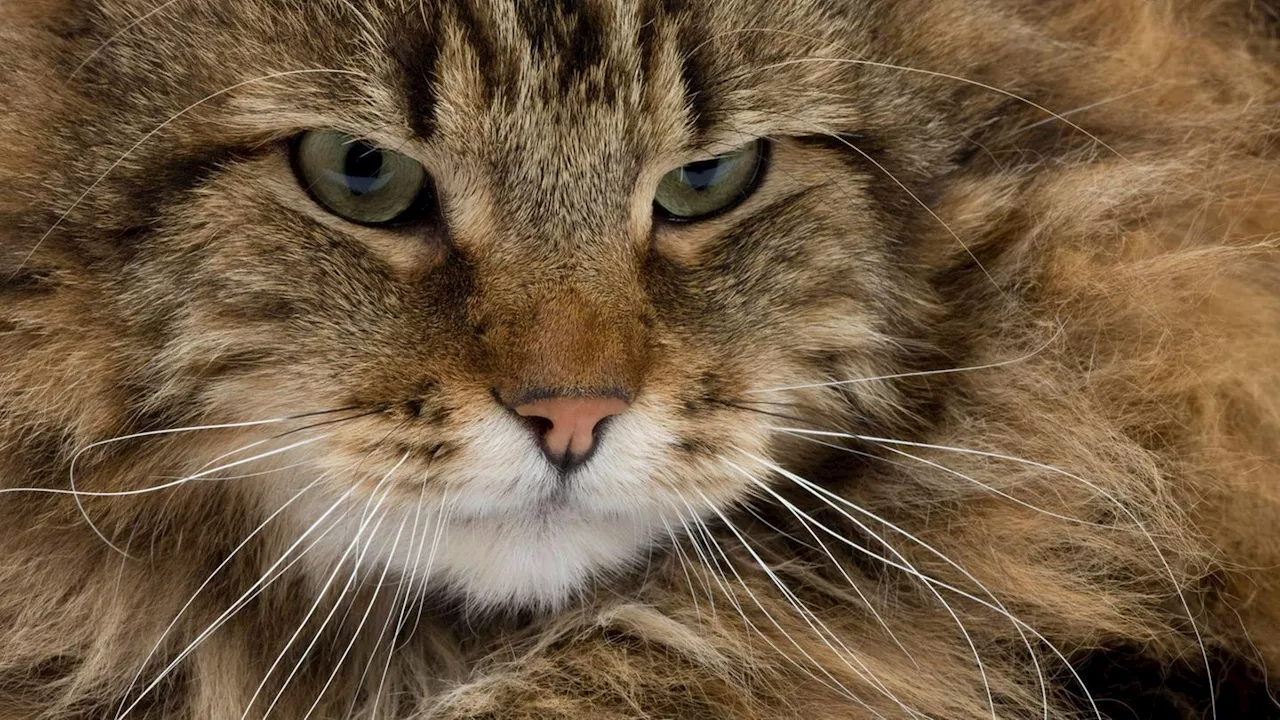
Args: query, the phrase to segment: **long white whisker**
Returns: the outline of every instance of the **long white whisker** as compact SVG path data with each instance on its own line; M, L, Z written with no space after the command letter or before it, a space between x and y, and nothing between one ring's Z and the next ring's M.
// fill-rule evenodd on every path
M996 93L1025 104L1076 130L1123 161L1132 164L1129 159L1099 137L1062 115L1027 98L995 86L948 73L863 59L807 57L809 58L795 58L755 68L752 72L760 72L795 65L817 63L831 63L857 65L919 74L949 80L966 84Z
M1052 518L1084 526L1107 530L1125 530L1125 528L1098 523L1060 514L1039 507L954 469L895 447L882 446L887 450L899 456L907 458L972 483L993 494L1023 507ZM817 440L811 436L787 432L789 435L841 451L875 459L883 459L873 454ZM908 467L903 463L893 463L902 467Z
M814 124L808 123L813 127L856 152L879 170L904 192L929 215L943 227L946 231L961 247L1001 296L1007 296L1004 290L981 262L970 247L946 221L912 190L872 156L843 137L827 128Z
M704 554L701 546L697 541L687 523L681 515L676 516L684 530L684 535L688 538L691 547L701 562L701 566L705 569L705 573L699 573L700 582L706 590L709 608L713 618L718 617L715 602L714 591L711 586L706 580L705 574L710 574L717 585L723 586L720 582L720 576L714 570L709 558ZM726 592L726 596L730 597L733 603L732 595ZM692 565L692 558L689 559Z
M1018 128L1008 135L1011 137L1043 125L1107 105L1151 90L1166 84L1162 82L1158 82L1136 88L1120 94L1107 97L1103 99L1061 112L1057 116L1044 119Z
M1216 701L1212 668L1204 641L1184 593L1170 564L1154 538L1139 518L1113 495L1095 483L1063 469L1023 458L998 453L947 446L890 439L787 428L771 428L777 430L851 438L886 445L908 446L1003 460L1051 472L1078 482L1104 497L1129 518L1146 538L1166 571L1189 622L1200 648L1205 668L1211 703L1211 715L1216 718Z
M93 532L111 549L128 558L133 558L126 551L118 547L107 538L90 518L82 501L82 497L115 497L139 495L168 489L220 471L294 449L299 446L324 439L327 435L295 443L285 448L261 454L241 461L235 462L194 475L181 478L156 486L126 491L81 491L76 488L74 462L70 468L69 479L70 490L46 488L9 488L0 490L0 494L11 492L29 492L72 496L82 517Z
M377 514L382 504L390 493L390 487L378 494L382 486L388 483L391 477L407 459L410 454L406 452L401 459L380 481L371 493L370 501L377 496L377 500L369 511L370 502L366 500L366 509L365 516L355 530L353 538L345 550L335 563L332 571L318 592L315 600L308 609L298 626L267 670L262 680L250 698L240 720L246 720L254 705L269 679L290 648L304 630L307 623L325 599L326 594L338 576L347 559L360 543L369 524ZM360 564L356 563L352 571L352 581ZM375 529L380 525L385 515L381 515ZM335 601L334 609L339 605Z
M1021 363L1034 358L1051 346L1063 333L1064 327L1060 324L1053 336L1038 348L1024 355L1011 359L979 365L955 368L890 374L819 383L802 384L745 391L745 394L758 394L828 387L834 387L896 379L974 372L1005 367Z
M418 530L420 524L422 509L425 503L425 490L428 478L424 477L419 482L420 495L415 508L410 547L407 554L413 558L409 566L409 571L400 579L404 587L406 609L415 593L413 586L413 582L416 570L420 567L422 552L426 544L428 531L432 529L428 524L421 524L421 534ZM397 637L403 626L403 615L397 627ZM398 599L400 589L398 587L396 597L393 597L392 608L395 604ZM401 644L400 649L407 643L407 639ZM441 515L443 511L443 505L440 510ZM423 583L425 589L425 577ZM439 523L438 517L437 528Z
M375 606L390 568L391 564L385 563L373 592L363 614L352 632L351 637L335 664L333 669L317 694L315 699L304 715L303 720L309 719L321 702L349 654L360 637L361 633Z
M988 702L993 718L996 717L994 698L980 654L968 630L950 604L934 589L930 587L931 592L953 619L969 646L983 680ZM783 502L794 513L798 512L793 505L783 499L764 483L755 478L752 474L726 458L721 456L721 460L737 470L759 487ZM859 527L876 539L891 553L907 566L914 568L897 550L864 524L858 523ZM749 453L744 453L771 470L781 470L777 466ZM803 515L812 522L817 523L811 516Z
M221 571L269 524L304 494L323 481L326 476L323 474L293 495L279 508L270 514L229 553L197 588L179 610L160 636L138 669L122 697L121 707L131 693L146 667L162 645L165 639L198 597Z
M313 68L278 72L238 82L209 95L183 108L147 133L113 163L85 190L73 201L71 205L38 240L10 276L11 281L33 256L43 243L66 219L106 178L140 147L175 121L208 102L221 96L246 86L284 77L309 74L338 74L367 77L366 73L351 70L322 68Z
M65 494L73 496L80 513L92 531L112 549L127 557L132 557L125 551L114 545L100 530L89 516L82 502L81 497L116 497L140 495L175 487L208 475L292 450L298 447L322 440L330 436L325 435L293 443L285 447L259 454L252 457L230 463L156 486L126 491L103 491L97 492L81 491L76 488L74 466L71 467L69 477L70 490L42 488L11 488L0 490L0 494L11 492L33 492L49 494Z
M376 604L392 564L388 561L384 565L373 592L362 616L351 634L351 638L335 663L333 669L317 694L315 699L303 717L303 720L309 719L319 705L355 644L360 639L360 635ZM396 540L392 547L392 554L399 540L400 533L403 529L403 520L400 529L397 533ZM411 541L415 530L411 530Z
M215 479L219 481L246 479L276 474L301 467L306 467L312 464L310 461L302 461L266 470L232 475L220 475ZM167 481L185 479L177 476L155 476L159 479Z
M877 689L911 716L920 717L921 715L906 705L898 698L874 675L857 654L850 650L830 628L808 608L776 574L751 546L746 538L721 510L717 508L705 494L698 490L705 504L711 508L751 556L756 563L782 593L787 602L796 610L797 614L832 653L837 657L857 676ZM832 645L828 637L841 646L843 653ZM850 657L858 665L857 669L849 662Z
M335 521L311 542L308 548L290 561L290 556L322 523L354 493L356 488L352 486L328 507L281 555L236 601L183 649L139 694L131 704L116 716L116 720L122 720L202 643L250 601L281 576L341 522L341 518ZM288 561L283 570L276 570Z
M834 684L834 686L819 678L780 649L761 632L761 636L783 656L817 682L852 700L883 720L883 716L872 708L836 678L803 647L777 620L764 606L735 568L732 562L707 531L695 509L689 504L690 515L696 523L703 526L703 531L713 546L725 560L726 565L752 601L768 620L800 653L807 660ZM746 614L739 608L740 614L747 620ZM712 511L717 509L711 505ZM687 504L687 500L680 498Z
M405 635L405 643L415 635L420 624L424 608L430 573L434 563L440 542L446 530L450 518L447 512L447 492L444 492L441 498L431 547L424 570L420 574L422 579L417 592L417 608L413 625ZM415 567L420 566L415 560Z
M407 617L406 612L410 598L408 589L413 585L410 579L400 610L395 631L392 635L387 654L387 659L377 687L373 695L374 701L369 713L370 718L376 717L377 708L380 703L382 691L395 650L396 636L402 631ZM447 492L442 497L432 541L432 547L427 559L426 566L421 572L422 580L421 587L424 593L444 527L443 519L447 501ZM368 660L357 684L362 687L377 658L378 652L390 627L392 618L397 615L394 602L375 641ZM422 607L420 603L413 631L416 632L417 622L421 616ZM353 697L347 717L354 712L356 698ZM425 490L425 479L420 487L420 500Z
M690 593L690 599L694 607L695 616L702 625L701 612L693 582L689 564L689 560L681 547L681 541L670 524L665 517L660 515L661 521L672 544L672 548L686 580ZM699 580L704 583L704 589L710 592L710 587L705 585L705 580Z
M688 523L682 515L677 516L695 552L718 587L743 621L745 629L752 631L782 657L802 672L824 686L830 687L826 682L816 677L810 670L799 663L775 644L750 618L739 603L736 592L728 584L728 578L721 568L719 560L714 558L711 547L721 550L703 522L692 509L687 500L680 495L681 502L685 503L691 514L688 520L693 522L703 536L708 546L705 553L693 530L689 528ZM709 594L709 599L714 609L714 602ZM725 557L726 562L730 561Z
M1028 639L1023 634L1024 629L1047 646L1053 654L1060 659L1081 687L1091 705L1095 715L1101 720L1102 716L1087 686L1063 653L1040 632L1010 612L988 588L969 572L929 544L884 518L772 463L752 456L756 460L791 480L841 514L883 545L902 562L897 562L853 543L816 520L764 484L762 488L794 513L809 519L815 526L857 552L916 577L930 586L945 589L1000 614L1014 624L1027 647L1041 683L1042 694L1047 709L1047 690L1039 663ZM954 586L922 573L864 523L856 519L835 503L839 503L888 527L926 550L961 573L991 598L990 602Z
M919 664L876 609L874 605L844 568L843 564L838 561L832 552L810 526L807 522L797 516L804 528L815 542L817 546L801 543L812 550L822 552L843 577L849 586L866 606L872 615L909 660L918 668ZM782 531L760 517L758 513L748 508L752 515L772 529L782 534Z
M388 614L388 620L396 614L395 607L398 602L400 606L395 627L389 637L386 660L374 696L374 703L371 709L370 717L376 717L377 711L396 650L396 643L407 622L409 611L414 595L412 591L413 586L412 573L397 591ZM433 537L432 550L428 557L427 566L422 573L422 585L425 589L438 545L442 524L438 523ZM377 650L381 645L390 623L384 623L370 656L370 664L376 658ZM442 501L440 511L442 514L444 506ZM415 559L414 571L418 568Z
M357 571L363 564L372 542L366 542L354 561L347 585L333 602L332 608L317 630L311 642L304 650L280 689L262 715L263 720L269 715L282 697L287 688L302 666L305 660L319 641L323 632L341 605L341 600L348 592L356 589ZM347 647L348 652L358 637L358 633L374 604L390 567L390 563L385 563L365 613L351 640ZM390 552L393 556L398 546L408 517L402 519L394 538ZM371 538L375 535L385 517L385 512L366 534ZM336 667L333 674L337 672L346 656L345 650ZM327 682L315 702L318 704L328 686ZM306 618L299 625L299 631L305 626ZM335 573L341 566L341 558L335 568ZM323 588L317 599L322 599L324 592ZM358 531L353 544L359 540ZM331 673L330 680L335 676Z

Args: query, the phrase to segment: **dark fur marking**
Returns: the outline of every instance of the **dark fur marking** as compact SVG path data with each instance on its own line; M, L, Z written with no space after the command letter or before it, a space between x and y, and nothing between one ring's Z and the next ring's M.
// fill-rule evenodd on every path
M393 56L402 75L401 81L411 127L422 138L428 138L434 133L436 100L435 83L435 72L440 50L439 39L430 27L418 27L405 22L389 40Z
M525 30L534 55L557 59L560 64L560 90L566 93L576 86L593 70L607 61L607 38L609 34L610 19L604 8L589 0L528 0L515 5L521 26ZM597 92L608 88L596 87Z
M716 452L716 448L710 443L704 440L693 438L683 438L678 442L677 446L681 451L689 454L702 455L711 455Z
M228 352L211 360L199 368L200 375L207 379L221 378L250 373L256 370L274 358L272 353L264 350L244 349Z
M461 26L477 57L478 63L477 68L481 76L485 96L492 102L498 99L502 86L501 78L512 64L487 18L481 16L475 4L468 2L461 2L450 5L454 8L455 19Z
M158 167L150 167L131 178L138 188L132 195L139 202L133 218L139 224L150 226L165 209L187 195L191 190L198 187L224 166L248 155L248 150L234 146L225 145L203 148L199 151L181 155Z
M405 408L410 415L415 418L421 417L423 409L423 404L421 399L411 399L405 403Z
M686 17L687 9L685 0L645 0L640 11L641 27L638 41L641 51L642 71L647 78L653 75L660 40L664 29L674 28L677 35L675 39L681 64L681 77L684 85L688 126L693 133L692 144L699 145L714 125L715 113L713 98L710 92L709 71L706 65L703 45L704 39L691 31Z
M53 278L54 274L49 270L24 268L15 273L5 273L4 269L0 266L0 294L37 294L50 292L55 288L57 283Z
M717 113L715 100L711 90L712 84L710 79L711 73L705 58L706 47L700 37L693 35L682 27L680 40L681 52L681 76L685 87L686 107L689 118L689 126L695 131L695 143L699 145L715 126Z
M1209 717L1209 689L1203 664L1198 653L1186 661L1168 662L1154 658L1133 647L1116 647L1092 651L1073 664L1094 697L1100 710L1108 720L1177 720ZM1254 664L1245 658L1211 650L1210 659L1218 718L1280 718L1280 707L1268 691L1264 677ZM1071 677L1064 672L1059 673L1058 682L1071 691L1076 704L1084 714L1091 714L1091 708Z

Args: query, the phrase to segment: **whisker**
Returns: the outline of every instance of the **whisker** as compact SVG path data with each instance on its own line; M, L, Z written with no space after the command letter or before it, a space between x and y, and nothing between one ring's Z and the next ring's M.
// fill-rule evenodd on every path
M849 586L866 606L871 614L908 659L918 668L919 664L899 639L868 598L826 545L808 524L797 516L797 519L813 539L817 546L811 545L803 542L764 519L756 512L748 507L748 512L771 529L780 534L802 544L809 549L823 553L830 560L832 565L844 578Z
M702 624L701 610L697 598L697 594L694 588L689 565L689 560L681 547L681 543L674 530L665 517L660 515L660 519L672 544L672 548L686 580L690 594L690 599L693 604L695 615L700 625ZM709 587L704 584L704 589L710 592Z
M773 463L746 453L750 457L792 481L841 514L883 545L903 562L897 562L866 549L830 529L788 501L766 484L757 482L767 492L793 512L806 518L818 528L857 552L916 577L929 585L947 590L1000 614L1013 624L1031 651L1029 641L1022 633L1023 629L1042 642L1062 662L1083 690L1095 715L1101 720L1102 716L1087 686L1064 654L1040 632L1010 612L988 588L969 572L932 546L888 520ZM908 562L904 557L865 524L850 515L835 503L845 506L893 530L929 552L959 572L991 598L990 602L945 582L922 573ZM1043 675L1033 649L1031 659L1040 678L1047 707L1047 691L1044 685ZM754 477L742 470L750 479ZM733 465L732 461L721 459Z
M1216 700L1212 668L1204 641L1188 602L1172 568L1153 536L1146 528L1144 523L1126 506L1113 495L1095 483L1063 469L1023 458L999 453L947 446L890 439L797 429L788 429L795 432L822 435L849 437L879 444L905 446L971 455L1012 462L1054 473L1080 483L1106 499L1127 516L1148 541L1166 571L1199 646L1204 664L1211 703L1212 716L1216 718ZM782 428L770 428L783 431L789 430Z
M143 671L158 651L165 639L203 591L208 587L216 576L231 563L234 558L269 524L304 494L324 480L326 475L322 474L309 484L290 497L282 506L273 512L256 527L224 558L198 587L179 610L160 636L151 650L141 664L122 697L121 706L125 702L140 678Z
M1158 82L1143 86L1084 105L1059 113L1057 117L1051 117L1018 128L1008 135L1012 137L1040 126L1110 104L1157 88L1168 84L1163 82Z
M419 482L419 496L414 512L414 522L411 532L411 542L409 552L413 559L409 566L409 571L401 581L405 586L405 596L406 610L411 596L415 595L413 588L413 580L415 573L421 566L421 555L427 541L427 533L431 526L423 523L421 535L418 531L423 507L425 503L425 491L428 479L424 476ZM404 620L403 614L397 625L397 638L402 629ZM443 503L437 515L437 530L442 519L443 508ZM398 649L402 649L407 643L407 637L405 640ZM396 598L393 598L392 608L394 607ZM415 553L414 537L417 541ZM426 580L424 576L423 585L425 586Z
M361 632L369 618L384 585L391 563L384 563L384 567L364 612L352 633L349 641L336 662L333 669L326 680L317 693L315 699L304 715L302 720L308 720L319 705L355 644L359 640ZM399 535L398 531L396 539L398 543ZM297 665L293 671L297 672ZM273 707L276 701L272 702ZM279 694L276 699L278 702Z
M776 574L751 546L748 541L724 513L717 508L703 492L697 491L703 500L721 520L780 591L789 604L795 609L798 615L831 652L837 657L857 676L870 684L913 717L920 717L920 714L907 706L886 687L854 652L850 650L828 626L810 610ZM828 639L828 636L841 646L843 654L834 647ZM852 658L862 669L854 668L847 658ZM823 629L815 626L814 621Z
M72 203L39 239L7 279L12 282L31 259L42 244L91 193L117 168L140 147L172 123L199 107L212 100L246 86L284 77L311 74L339 74L368 78L366 73L351 70L324 68L313 68L278 72L242 81L226 87L191 104L174 114L147 133L113 163L85 190Z
M752 631L762 639L781 656L821 684L825 684L783 651L767 636L759 628L749 617L738 601L736 592L728 585L728 578L719 561L711 552L710 547L717 546L706 526L689 505L687 500L678 492L676 494L691 514L688 519L694 523L708 545L705 551L682 513L677 516L694 550L705 568L721 591L743 621L744 629ZM714 611L714 600L708 585L708 598Z
M315 600L308 609L298 626L267 670L263 679L251 696L240 719L246 720L254 705L269 679L290 648L304 630L307 623L324 600L325 595L336 579L348 557L357 548L367 528L390 492L390 488L378 495L382 487L388 483L391 477L408 458L409 453L405 453L400 460L379 482L371 492L370 497L366 502L365 516L355 530L353 538L343 553L334 564L334 568L318 592ZM382 515L374 527L379 527L385 515ZM334 612L338 605L335 601ZM369 510L371 502L374 506ZM376 496L376 503L372 503Z
M865 66L923 75L965 84L1002 95L1046 114L1053 120L1061 122L1093 141L1125 162L1130 162L1126 157L1094 134L1059 113L1020 95L993 85L949 73L858 58L841 58L807 57L787 60L751 69L752 74L794 65L814 63L833 63ZM783 29L759 27L734 29L721 34L745 32L774 33L798 37L829 46L830 41ZM836 44L838 48L857 54L853 49Z
M704 554L701 546L681 514L677 516L691 547L701 562L701 565L724 592L724 586L721 582L721 575L716 573L709 558ZM713 618L718 618L716 609L714 591L707 582L704 575L699 574L701 583L706 591L710 611ZM736 598L731 597L726 591L726 597L730 597L730 603L734 603ZM749 620L744 618L745 624L750 624Z
M1025 362L1036 357L1050 347L1064 332L1064 326L1059 324L1053 336L1035 350L1016 358L986 364L964 367L891 374L820 383L812 383L744 391L748 394L761 394L766 393L840 386L896 379L974 372L1005 367Z
M180 652L161 671L138 695L133 702L116 716L116 720L122 720L134 709L175 669L211 635L264 590L281 577L335 528L345 515L334 521L300 553L290 561L289 558L314 530L356 490L352 487L330 506L263 574L260 578ZM279 569L282 564L286 564L283 569Z
M81 497L116 497L141 495L178 486L220 471L293 450L299 447L326 439L329 435L325 435L296 442L284 447L258 454L252 457L230 463L156 486L126 491L81 491L76 488L74 472L74 466L69 473L70 491L53 488L20 488L0 489L0 493L15 492L33 492L60 495L71 495L74 499L81 515L93 532L111 548L125 557L132 557L128 553L114 545L100 530L89 516L82 502Z
M363 565L365 556L371 546L371 542L366 542L354 561L347 585L333 602L333 607L316 631L310 644L304 649L294 667L269 705L262 715L263 720L269 715L282 697L288 686L301 668L306 658L320 640L323 632L341 605L341 601L347 592L355 589L358 569ZM359 635L359 631L375 604L391 565L388 561L384 566L365 612L350 642L335 667L334 674L329 677L330 682L341 666L341 663ZM393 556L399 544L408 517L402 519L392 543L389 555ZM377 522L367 533L370 539L375 535L386 515L384 512ZM329 683L327 682L316 700L317 705ZM359 541L361 533L358 529L353 544ZM335 567L335 574L342 565L341 557ZM317 602L323 598L325 590L318 593ZM299 632L305 626L306 618L299 625ZM281 653L281 658L288 648L287 644ZM249 711L247 707L245 718Z
M389 636L386 659L377 688L374 693L374 703L370 711L370 717L376 717L377 711L396 650L396 642L407 621L410 604L413 597L412 588L413 582L411 573L409 580L403 584L403 593L399 587L387 618L370 654L370 664L366 666L366 672L376 657L378 648L381 644L389 626L389 620L395 613L396 600L399 599L400 608L394 631ZM443 526L439 521L433 538L432 549L428 557L427 566L422 572L421 588L425 590L434 561ZM444 505L443 500L438 514L443 515ZM420 567L415 564L414 569ZM364 678L362 673L361 684ZM420 544L419 554L422 548Z
M73 468L80 456L99 447L131 440L166 435L187 433L211 430L238 429L288 422L294 420L360 409L358 406L348 406L341 408L309 412L266 419L236 422L199 425L165 429L145 431L123 435L91 443L76 450L73 454L70 463Z
M1098 523L1060 514L1037 506L974 478L942 464L896 448L882 445L885 450L960 478L1011 502L1052 518L1083 526L1112 531L1127 531L1128 528ZM782 431L787 435L840 451L881 461L908 470L913 469L905 463L893 461L871 453L820 440L809 435L788 431Z
M428 588L427 584L440 542L446 532L450 517L447 511L447 493L442 493L436 524L431 547L424 570L420 573L422 578L417 594L417 609L413 626L405 635L406 642L415 635L420 624L425 604L425 599ZM419 566L415 561L415 566Z
M102 52L117 40L148 19L179 1L177 0L167 0L156 7L131 21L121 29L113 34L100 44L76 66L68 76L66 82L68 83L75 78L77 74Z
M951 226L912 190L870 154L858 147L842 136L829 129L813 123L805 123L856 152L868 162L873 165L904 192L942 227L961 247L1001 296L1007 298L1007 294L979 259L970 247Z
M1107 530L1127 530L1127 528L1088 521L1083 519L1064 515L1039 507L980 481L970 476L938 463L891 446L884 446L886 450L911 459L972 483L992 493L1013 503L1049 517L1074 524Z
M956 612L937 591L930 588L938 601L951 616L969 645L976 664L983 679L988 701L993 718L996 718L994 699L982 660L975 643ZM876 539L904 564L914 570L914 566L891 545L885 541L864 524L858 523L859 527ZM736 469L759 487L774 495L776 499L782 500L781 496L741 467L726 458L722 457L720 459ZM743 453L757 462L772 470L783 472L797 482L799 478L774 465L749 453ZM792 504L783 500L784 504L795 514L796 510ZM815 519L805 513L804 517L815 523Z
M738 572L727 555L706 529L695 509L682 497L695 523L702 526L704 532L710 543L724 558L726 565L752 601L768 620L800 653L807 660L833 683L834 687L819 678L780 649L761 632L762 637L784 657L814 680L859 704L873 714L883 719L883 715L877 712L837 679L802 646L768 611ZM748 618L739 605L739 611L743 618ZM717 511L714 505L710 508Z
M310 462L303 461L282 466L277 468L249 473L245 473L233 475L220 475L215 479L220 482L222 481L246 479L256 477L261 477L284 472L285 471L310 466ZM169 481L183 479L177 476L156 476L156 479Z
M383 512L367 532L369 539L361 546L361 530L357 531L346 552L338 560L330 577L318 592L312 611L322 603L332 582L340 572L350 550L359 547L344 586L332 603L332 607L321 622L308 645L301 653L298 660L261 716L265 720L272 712L305 662L310 653L319 642L325 629L342 606L342 599L350 593L358 589L358 572L371 545L371 540L387 516ZM261 683L248 704L241 719L246 720L258 695L265 686L278 664L283 659L292 643L302 633L311 616L311 611L300 621L295 634L280 652L275 662L268 668ZM407 518L402 520L393 542L399 544ZM381 577L385 577L389 564L385 567ZM375 590L375 596L380 587Z
M762 516L759 512L749 505L744 505L740 509L745 511L750 515L758 522L762 524L778 536L785 538L806 548L813 551L818 552L819 548L797 537L793 534Z

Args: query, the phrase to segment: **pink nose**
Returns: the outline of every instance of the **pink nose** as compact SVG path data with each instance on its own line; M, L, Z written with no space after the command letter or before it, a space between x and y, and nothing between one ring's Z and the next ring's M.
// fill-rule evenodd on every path
M627 412L629 403L621 399L610 397L551 397L515 407L513 411L522 416L532 418L541 418L543 449L551 463L566 469L583 461L590 452L595 442L596 429L605 418Z

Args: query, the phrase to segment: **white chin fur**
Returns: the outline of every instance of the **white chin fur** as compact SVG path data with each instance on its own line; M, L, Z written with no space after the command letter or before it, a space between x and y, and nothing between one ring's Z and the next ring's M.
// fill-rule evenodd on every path
M462 590L476 604L493 607L516 606L556 607L574 598L589 578L602 572L617 571L637 561L652 543L651 532L637 519L594 519L549 516L545 518L504 521L486 520L450 527L449 540L436 560L450 583Z
M440 528L438 507L388 509L378 521L362 520L359 506L333 524L307 555L311 577L328 578L338 562L349 568L354 561L364 568L359 575L376 577L387 564L394 575L410 579L415 590L446 587L461 593L476 607L493 609L519 607L558 608L575 599L593 577L621 571L643 560L658 536L652 524L662 525L660 518L584 516L579 512L557 511L537 515L472 519L446 519ZM302 507L296 521L322 513L324 508Z
M449 470L451 481L464 489L448 497L449 512L442 514L437 503L387 505L353 495L328 520L342 517L308 555L312 576L327 577L341 557L367 568L389 567L393 572L412 579L415 587L445 587L462 592L473 605L487 608L522 607L554 608L573 600L594 577L619 572L644 561L650 549L680 519L654 502L650 481L654 438L662 438L658 430L634 418L624 417L610 429L609 442L573 479L573 489L561 496L559 482L527 437L527 431L503 416L473 426L469 456ZM330 495L326 501L314 497L298 504L292 516L304 529L318 518L336 498Z

